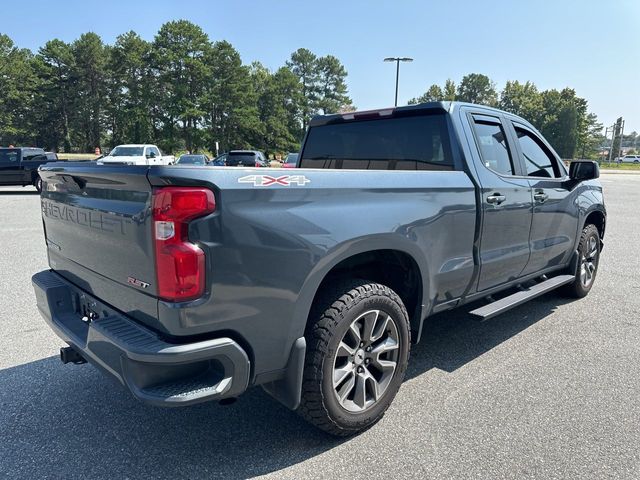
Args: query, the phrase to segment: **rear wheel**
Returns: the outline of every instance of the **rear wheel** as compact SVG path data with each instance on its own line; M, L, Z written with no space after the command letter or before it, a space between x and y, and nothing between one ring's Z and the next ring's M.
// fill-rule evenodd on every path
M396 293L384 285L362 281L351 281L337 286L323 293L316 303L306 334L308 348L306 354L301 405L298 410L303 417L316 426L334 435L345 436L359 432L371 426L381 419L394 398L403 380L409 356L410 338L408 317L405 307Z
M564 293L572 297L581 298L587 295L591 289L595 280L599 263L600 249L601 245L599 231L595 225L589 224L582 231L578 249L579 257L579 262L574 281L563 289Z

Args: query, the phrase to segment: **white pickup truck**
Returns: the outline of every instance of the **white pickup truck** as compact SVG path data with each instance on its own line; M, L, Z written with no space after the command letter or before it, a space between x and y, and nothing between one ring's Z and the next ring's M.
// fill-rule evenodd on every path
M174 163L174 156L167 155L163 155L159 148L155 145L147 144L127 144L117 146L107 155L101 158L96 162L100 165L116 164L131 165L170 165Z

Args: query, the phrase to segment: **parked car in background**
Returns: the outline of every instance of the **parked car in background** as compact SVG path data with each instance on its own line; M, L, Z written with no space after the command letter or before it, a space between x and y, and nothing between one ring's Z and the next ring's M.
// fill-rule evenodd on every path
M268 167L269 163L263 153L259 151L249 150L233 150L228 153L226 160L226 166L256 167Z
M283 164L282 163L282 168L294 168L296 167L299 154L297 153L289 153L285 158Z
M42 148L28 147L12 147L8 148L0 148L0 185L12 185L23 186L34 185L39 193L41 190L41 180L38 174L38 167L48 162L57 160L57 156L54 160L49 159L47 154Z
M155 145L145 144L127 144L117 146L107 155L97 161L98 165L118 164L123 165L168 165L173 164L175 160L173 156L169 155L163 155L159 148Z
M209 164L211 166L226 166L226 160L228 156L228 153L223 153L214 158Z
M209 158L204 154L185 154L180 156L176 163L178 165L196 165L203 166L209 164Z
M640 163L640 155L623 155L625 156L616 158L617 163Z

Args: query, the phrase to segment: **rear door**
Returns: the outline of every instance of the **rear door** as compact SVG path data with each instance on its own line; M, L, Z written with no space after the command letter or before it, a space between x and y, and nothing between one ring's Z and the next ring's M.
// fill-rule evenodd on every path
M150 148L149 146L149 151L153 153L154 157L150 160L150 164L157 165L161 165L165 164L161 153L157 147L153 146L151 146Z
M0 184L18 184L22 182L23 170L21 162L21 153L20 149L2 149L0 152Z
M518 157L533 193L533 214L530 238L531 257L523 275L566 264L570 260L578 228L578 206L576 200L577 191L569 190L568 174L563 163L539 134L525 124L514 120L510 122L513 129Z
M482 221L480 243L480 272L478 280L477 291L487 290L519 277L526 266L530 256L529 237L532 218L532 194L528 179L522 178L520 165L517 160L516 151L508 135L501 114L463 109L467 116L472 132L472 141L476 144L474 163L480 185L480 199L482 211Z

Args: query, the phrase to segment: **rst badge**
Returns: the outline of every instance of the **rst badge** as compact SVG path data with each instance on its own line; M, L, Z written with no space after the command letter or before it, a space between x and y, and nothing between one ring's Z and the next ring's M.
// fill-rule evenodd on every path
M133 277L129 276L128 278L127 276L127 283L144 289L148 288L150 284L146 282L144 282Z
M272 186L276 185L283 186L289 186L293 185L298 186L304 186L310 182L310 179L303 175L284 175L275 177L267 175L248 175L238 179L238 183L248 183L258 187Z

